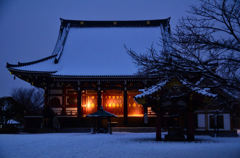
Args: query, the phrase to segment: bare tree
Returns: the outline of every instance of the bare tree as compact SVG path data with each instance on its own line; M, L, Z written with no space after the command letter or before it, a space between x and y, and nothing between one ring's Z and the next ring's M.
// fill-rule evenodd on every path
M17 104L12 106L11 108L14 113L15 117L20 121L21 121L24 115L28 115L41 114L44 103L44 91L40 89L33 88L27 89L29 88L17 88L19 89L14 89L12 93L12 97L17 103Z
M163 79L171 77L175 77L187 79L189 84L195 84L198 82L195 78L201 79L202 77L210 81L208 84L201 84L202 86L206 86L215 89L220 88L236 98L240 90L240 13L240 0L200 0L199 5L192 6L188 17L183 17L179 22L171 36L170 44L170 49L157 50L152 46L146 54L139 54L133 50L127 49L128 53L139 67L139 72L150 75L155 75L159 76L159 79Z
M0 100L0 125L3 124L3 125L7 125L8 121L9 120L14 117L14 113L11 109L11 107L15 106L17 104L15 100L11 97L1 97Z

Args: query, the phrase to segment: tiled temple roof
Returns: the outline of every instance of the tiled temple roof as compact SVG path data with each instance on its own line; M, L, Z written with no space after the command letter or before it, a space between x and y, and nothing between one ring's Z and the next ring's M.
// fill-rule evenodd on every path
M37 60L23 63L19 62L16 64L11 64L7 63L7 68L11 71L26 72L45 73L49 73L55 76L109 76L115 77L118 76L126 77L136 76L137 70L136 66L126 52L126 47L137 52L145 52L152 45L157 46L162 34L161 27L168 27L170 18L167 19L130 21L97 21L75 20L71 20L61 19L61 24L58 38L54 50L50 56Z

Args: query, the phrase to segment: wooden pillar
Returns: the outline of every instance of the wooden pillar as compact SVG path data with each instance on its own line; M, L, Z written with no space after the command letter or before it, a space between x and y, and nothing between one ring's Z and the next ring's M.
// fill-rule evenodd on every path
M63 86L62 89L63 92L62 97L62 115L66 115L66 91L65 84L61 85Z
M188 121L187 128L187 140L190 141L194 141L194 129L195 131L194 122L195 118L194 120L194 114L192 102L192 94L190 94L189 98L189 102L187 110L187 123Z
M161 125L162 118L161 114L158 110L157 114L156 127L156 141L161 141L162 140L161 133L162 123Z
M81 107L82 99L82 91L80 87L79 88L80 84L78 87L77 98L77 109L78 117L81 117L82 115L82 105Z
M107 123L108 127L108 130L109 134L112 134L111 119L109 116L107 119L108 121L108 125Z
M204 105L204 109L205 123L205 130L208 134L209 129L208 128L209 124L208 115L208 110L209 112L207 104L205 107Z
M148 109L147 105L143 105L144 109L144 124L148 124ZM147 80L145 80L144 83L144 88L146 91L147 87Z
M145 104L144 107L144 124L148 124L148 108Z
M208 134L208 130L210 130L208 128L209 124L208 113L207 111L204 112L205 118L205 129Z
M231 112L229 113L230 117L230 127L231 131L234 131L234 129L236 122L235 124L236 118L233 112Z
M49 92L48 93L49 90L48 83L45 87L44 100L44 106L47 107L48 106Z
M124 87L124 124L127 125L128 123L128 102L127 87L127 83L125 80Z
M100 104L102 104L101 91L100 81L98 81L97 95L97 109L100 109L102 105Z

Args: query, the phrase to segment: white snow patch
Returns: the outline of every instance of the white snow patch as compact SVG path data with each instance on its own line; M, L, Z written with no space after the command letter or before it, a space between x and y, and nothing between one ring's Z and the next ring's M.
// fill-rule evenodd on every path
M19 124L21 123L13 119L11 119L6 122L9 124Z
M206 96L212 97L216 97L218 95L210 92L209 93L210 89L211 88L202 88L198 87L199 83L203 80L202 78L197 82L196 82L195 86L193 86L189 84L185 81L184 80L180 80L181 83L185 86L189 88L193 91L199 94ZM160 90L161 90L161 88L165 86L168 81L169 80L166 80L162 81L151 87L146 89L141 89L142 93L135 96L135 98L140 98L144 97L148 95L150 95Z
M162 81L145 90L146 89L143 89L139 90L143 92L143 93L136 95L135 98L141 98L147 95L153 94L154 93L158 91L158 90L162 90L160 89L165 86L168 81L169 80L165 80L163 81Z
M203 141L195 142L155 142L155 133L113 133L113 135L105 134L94 134L96 135L85 133L67 133L63 134L4 134L0 135L0 158L59 158L57 157L65 158L138 158L160 158L158 157L170 158L239 158L240 154L240 137L230 138L214 138L207 136L197 136L197 139L201 139Z
M188 82L184 80L180 80L181 83L192 90L193 91L199 94L206 96L212 97L216 97L218 95L210 92L209 93L210 89L211 88L201 88L196 85L195 86L187 83Z

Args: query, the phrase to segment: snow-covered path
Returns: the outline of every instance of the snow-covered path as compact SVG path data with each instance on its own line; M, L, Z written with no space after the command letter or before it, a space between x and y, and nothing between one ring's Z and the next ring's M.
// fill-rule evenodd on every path
M206 136L199 136L196 138L204 140L202 141L189 143L189 142L154 142L155 137L154 133L113 133L113 135L103 134L96 134L94 135L86 133L58 133L56 134L4 134L0 135L0 158L144 158L150 157L151 158L240 158L240 137L234 138L213 138Z

